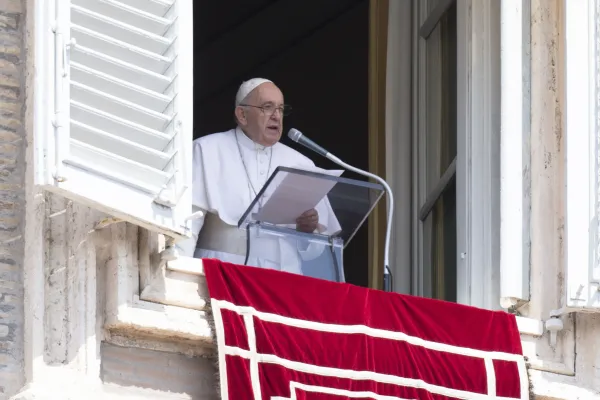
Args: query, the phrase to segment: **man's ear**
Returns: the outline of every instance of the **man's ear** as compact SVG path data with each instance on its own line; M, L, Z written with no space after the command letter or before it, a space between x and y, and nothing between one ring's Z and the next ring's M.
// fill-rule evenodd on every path
M245 114L245 110L241 107L237 106L235 110L235 114L237 122L242 125L246 125L247 124L247 120Z

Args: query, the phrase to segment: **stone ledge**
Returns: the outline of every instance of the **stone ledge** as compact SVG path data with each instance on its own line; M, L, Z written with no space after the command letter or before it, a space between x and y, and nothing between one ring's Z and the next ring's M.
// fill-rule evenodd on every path
M174 261L171 261L160 266L156 275L144 289L140 295L141 300L165 305L197 310L201 311L205 311L209 309L210 299L203 271L202 260L186 257L182 257Z
M530 374L533 385L533 390L536 400L587 400L600 399L600 392L589 389L583 388L581 382L574 377L532 370Z
M204 276L204 272L203 263L201 259L183 256L179 256L176 260L170 261L166 263L166 268L171 271L185 273L193 275Z
M10 398L10 400L79 400L83 399L90 400L141 400L154 399L171 400L192 399L193 397L178 393L172 393L158 392L154 390L135 387L127 387L114 384L105 384L98 380L92 380L74 372L69 377L59 373L60 377L54 377L35 384L29 385L16 395Z
M542 321L535 319L526 317L516 316L516 320L518 328L520 334L523 335L538 337L542 336L544 333L544 325Z
M137 332L133 335L126 331L120 332L116 330L114 331L105 331L104 342L122 347L159 351L170 353L178 353L190 357L200 357L216 359L217 355L216 346L208 343L185 339L160 338L155 335L144 334L143 332Z
M140 300L138 296L134 296L134 301L130 304L119 305L117 314L107 316L105 328L114 332L125 332L129 336L135 335L136 332L153 335L154 337L193 340L213 346L213 332L211 318L209 312L154 303Z

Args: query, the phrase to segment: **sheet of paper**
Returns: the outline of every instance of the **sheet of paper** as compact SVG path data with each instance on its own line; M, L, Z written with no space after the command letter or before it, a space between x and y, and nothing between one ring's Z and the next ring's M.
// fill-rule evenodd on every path
M333 180L323 179L319 177L310 176L280 171L269 187L275 188L269 194L261 209L253 215L254 220L280 225L296 224L296 219L305 211L315 208L320 201L327 195L337 182ZM344 170L326 170L316 167L309 168L303 167L297 169L329 175L337 177L341 176Z

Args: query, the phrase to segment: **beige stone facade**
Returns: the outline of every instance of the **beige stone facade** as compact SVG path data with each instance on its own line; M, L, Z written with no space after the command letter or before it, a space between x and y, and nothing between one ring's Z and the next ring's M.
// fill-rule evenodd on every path
M24 328L23 289L24 261L24 214L26 198L25 193L25 143L24 105L26 93L24 84L26 75L25 60L25 10L20 0L3 0L0 5L0 120L0 223L1 258L0 263L0 396L8 396L17 392L25 384L24 367Z

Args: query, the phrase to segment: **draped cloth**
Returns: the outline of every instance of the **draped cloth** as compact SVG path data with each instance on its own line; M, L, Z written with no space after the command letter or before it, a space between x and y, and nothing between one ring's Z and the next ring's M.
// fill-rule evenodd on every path
M298 168L314 168L314 162L281 142L269 147L262 146L249 139L239 128L223 132L209 135L195 140L193 144L193 175L192 192L194 211L200 210L205 212L204 218L193 221L192 228L192 238L178 245L180 251L187 256L199 258L215 258L225 261L243 264L245 259L245 234L237 228L238 221L267 181L269 177L278 166L284 166ZM252 244L248 265L281 270L301 274L301 260L312 260L319 256L323 250L323 246L316 246L283 238L272 238L259 240ZM327 199L323 199L316 207L319 214L319 233L329 234L340 230L340 225Z
M493 399L498 400L529 399L529 380L515 316L504 312L490 311L453 303L374 290L277 271L240 266L208 259L203 262L210 296L218 348L221 396L223 400L262 400L423 399Z

